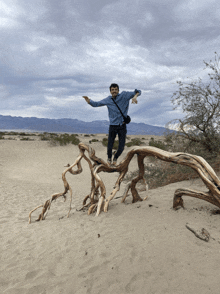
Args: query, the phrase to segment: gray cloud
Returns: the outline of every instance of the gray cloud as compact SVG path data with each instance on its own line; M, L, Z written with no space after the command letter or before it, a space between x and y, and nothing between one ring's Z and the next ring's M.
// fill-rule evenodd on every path
M214 52L218 50L220 43L219 27L220 23L220 3L216 0L205 1L155 0L90 0L69 0L60 2L56 0L14 1L0 0L0 33L1 37L0 54L0 88L1 114L6 115L29 116L56 118L74 118L90 121L97 119L108 119L106 107L95 109L87 105L81 96L86 95L95 100L99 100L109 95L109 85L113 82L117 82L120 86L120 90L126 90L130 91L137 88L143 91L138 104L130 106L130 113L133 121L157 125L164 125L169 121L182 113L172 111L172 106L170 100L173 92L177 90L176 80L194 79L205 76L203 59L207 61L214 58Z

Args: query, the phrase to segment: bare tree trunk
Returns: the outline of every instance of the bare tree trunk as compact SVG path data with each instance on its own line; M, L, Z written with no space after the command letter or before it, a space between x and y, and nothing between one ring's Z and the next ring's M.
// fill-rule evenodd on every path
M197 172L208 189L208 192L202 192L186 189L177 189L175 192L173 202L173 208L175 209L179 206L184 207L182 196L185 195L198 198L209 202L219 207L220 209L220 181L211 166L201 157L185 153L174 153L165 151L152 146L140 147L135 147L131 150L128 153L124 160L117 166L109 166L103 159L96 157L95 150L86 144L81 143L78 145L80 154L72 165L67 165L67 167L62 174L62 178L64 185L64 192L53 194L50 200L47 200L44 205L41 205L33 209L29 214L29 223L31 223L31 214L38 208L43 207L42 211L37 220L38 221L45 219L47 213L53 201L62 196L66 199L67 192L70 192L70 207L67 217L71 211L72 195L72 190L66 179L66 173L69 172L74 175L78 174L82 172L81 161L83 157L88 162L91 173L91 189L90 194L85 197L82 208L80 209L88 208L88 215L97 210L96 215L97 217L101 211L108 211L109 202L114 198L116 194L120 189L120 185L126 174L127 173L129 164L134 155L137 154L139 173L131 182L126 189L122 199L122 203L124 201L130 188L133 198L132 202L142 201L142 199L137 192L136 185L139 181L144 179L144 158L147 156L153 156L164 161L172 162L178 164L189 166ZM106 172L110 173L114 172L118 172L119 176L116 182L113 190L108 198L105 198L106 194L106 188L99 174L101 172ZM73 168L77 165L78 170L74 171ZM85 154L86 150L88 153L88 158Z

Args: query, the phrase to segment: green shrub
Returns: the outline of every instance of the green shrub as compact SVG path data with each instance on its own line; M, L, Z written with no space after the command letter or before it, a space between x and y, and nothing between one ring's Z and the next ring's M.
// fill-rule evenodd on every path
M127 147L135 146L139 146L145 143L141 141L142 140L138 138L134 138L132 139L131 140L131 141L125 144Z
M96 142L100 141L97 139L93 139L89 141L89 143Z
M76 139L77 134L71 134L63 133L65 134L48 133L44 132L43 134L40 134L40 137L42 141L49 141L51 146L55 146L57 145L64 146L68 144L72 144L77 145L81 142L80 141L77 137Z
M22 132L20 133L18 133L18 135L23 136L31 136L31 134Z
M149 142L149 146L156 147L163 150L167 150L168 148L168 147L165 143L160 140L154 140L154 138L151 138Z
M119 141L117 140L115 140L113 147L113 149L117 150L119 145ZM103 138L102 142L103 146L106 146L107 148L108 144L108 139L107 138Z
M77 145L81 142L80 141L74 134L61 134L58 136L51 136L50 141L52 145L57 145L64 146L68 144L72 144Z
M103 145L107 147L108 143L108 139L107 138L103 138L102 143Z
M138 138L134 138L130 140L132 141L125 144L128 147L135 146L139 146L145 143L143 142ZM119 141L117 140L115 140L113 147L113 149L117 150L119 145ZM103 145L107 147L108 143L108 138L103 138L102 143Z
M39 135L41 140L44 141L49 141L51 138L48 134L44 133L45 134L41 134Z
M33 141L33 139L27 137L23 137L19 140L22 141Z
M16 132L10 131L12 132L5 133L8 135L20 135Z

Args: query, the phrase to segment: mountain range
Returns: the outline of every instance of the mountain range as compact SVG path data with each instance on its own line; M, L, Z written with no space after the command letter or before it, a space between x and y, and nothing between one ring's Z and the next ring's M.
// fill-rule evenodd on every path
M99 134L108 133L109 123L107 120L98 120L90 122L87 122L76 119L66 119L68 118L58 119L39 118L33 117L24 117L6 116L0 115L0 130L17 130L39 132L53 132L57 133L61 132L72 133ZM127 133L131 135L135 135L139 134L146 135L163 135L167 129L163 127L154 126L143 123L138 123L132 122L127 125Z

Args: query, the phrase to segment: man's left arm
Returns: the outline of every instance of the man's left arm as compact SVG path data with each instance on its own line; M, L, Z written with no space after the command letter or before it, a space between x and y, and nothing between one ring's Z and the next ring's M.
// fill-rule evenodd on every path
M133 93L134 93L131 97L130 99L132 99L131 102L132 103L137 104L138 103L137 98L137 97L141 95L141 90L139 90L135 89Z
M122 92L125 96L124 95L125 99L125 100L129 100L132 99L132 103L137 103L137 97L141 95L141 90L139 90L135 89L135 90L131 92L127 92L127 91Z
M137 97L141 95L141 90L134 89L136 90L134 91L135 93L134 97L132 99L132 103L137 104L138 103L137 98Z

